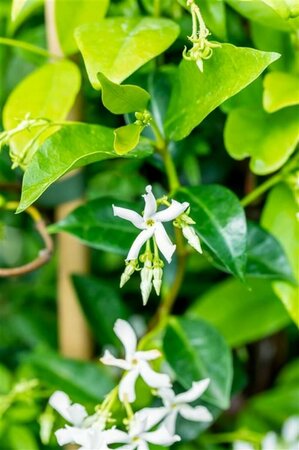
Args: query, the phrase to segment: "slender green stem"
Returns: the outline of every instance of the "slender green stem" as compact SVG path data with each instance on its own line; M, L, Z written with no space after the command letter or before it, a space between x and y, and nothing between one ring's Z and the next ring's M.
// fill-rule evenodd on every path
M58 56L47 51L47 50L29 43L23 41L15 40L10 38L0 37L0 44L20 48L29 52L33 53L49 58L57 58L61 59L62 58Z
M283 179L284 175L282 172L280 172L271 177L243 198L241 201L242 206L245 207L252 203L263 194L273 186L279 182Z
M154 0L153 7L153 16L156 17L160 17L161 13L161 9L160 0Z

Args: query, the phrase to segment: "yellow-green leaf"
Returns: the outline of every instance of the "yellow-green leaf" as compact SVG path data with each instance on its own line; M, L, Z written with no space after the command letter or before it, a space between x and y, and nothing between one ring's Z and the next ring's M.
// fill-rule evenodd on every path
M274 112L280 109L285 107L299 104L299 76L294 74L281 72L273 72L266 75L264 79L264 84L263 105L265 110L270 113Z
M84 25L76 29L75 36L78 46L83 56L89 78L91 83L95 89L100 89L100 83L97 76L100 71L113 82L120 83L144 64L164 51L172 44L179 34L179 27L172 20L145 17L143 18L127 18L120 17L104 19L98 22Z
M137 145L139 141L141 133L144 127L136 124L130 124L118 128L114 130L114 146L115 152L119 155L123 155L129 152L134 149Z

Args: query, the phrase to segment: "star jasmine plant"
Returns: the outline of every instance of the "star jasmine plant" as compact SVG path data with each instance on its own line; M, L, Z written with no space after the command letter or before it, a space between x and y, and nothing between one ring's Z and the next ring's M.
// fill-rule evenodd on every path
M126 258L126 267L124 272L121 277L120 286L121 288L138 268L138 258L144 267L141 270L141 282L140 287L144 305L146 305L153 286L158 296L161 289L164 262L160 259L159 250L168 263L171 263L176 247L171 241L163 224L167 222L173 222L174 226L182 229L183 234L191 246L200 253L202 252L199 239L194 229L191 225L196 224L186 212L189 207L189 203L185 202L181 203L172 199L170 204L165 196L161 201L157 201L152 192L152 186L148 185L146 188L146 194L143 195L145 206L142 216L135 211L113 205L114 216L130 221L135 227L141 230L139 234L134 241L130 249ZM163 204L168 207L158 211L158 204ZM144 245L146 246L144 254L140 255L141 250Z

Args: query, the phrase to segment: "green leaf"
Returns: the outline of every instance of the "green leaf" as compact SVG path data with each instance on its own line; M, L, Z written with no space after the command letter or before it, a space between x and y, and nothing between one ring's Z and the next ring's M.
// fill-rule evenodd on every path
M46 352L39 350L38 352L30 354L26 359L26 363L29 363L39 377L54 388L65 391L73 400L82 402L91 401L99 403L104 397L113 387L113 383L107 372L98 364L61 357L53 352Z
M280 16L284 19L294 18L298 16L299 14L299 5L297 0L262 0L263 2L269 6Z
M250 289L245 286L237 280L233 279L228 279L209 290L192 305L187 312L187 315L192 318L201 318L212 324L224 337L230 346L237 347L252 342L272 334L286 326L290 321L288 316L272 289L270 281L264 280L258 280L250 279L248 282Z
M272 7L266 4L266 2L258 0L252 1L226 0L227 3L238 12L245 17L249 19L257 22L265 26L280 30L285 31L291 30L296 24L296 19L285 20L274 11ZM281 0L274 0L279 1Z
M114 130L114 146L115 152L119 155L124 155L134 149L138 144L140 137L140 135L144 127L133 123L133 124L126 125L118 128Z
M210 378L210 384L208 389L202 398L206 401L225 410L229 405L230 394L232 381L232 365L231 354L224 340L213 327L204 321L199 319L179 318L171 317L167 326L163 344L166 357L178 380L186 389L190 387L193 381L197 381L206 378Z
M120 85L111 81L107 78L102 73L98 73L98 78L101 84L102 97L102 101L105 107L110 111L115 114L123 114L133 112L142 111L146 108L148 103L150 99L150 94L146 91L138 86L132 85Z
M94 248L123 255L127 253L133 241L137 237L138 230L128 222L113 216L112 204L132 208L131 204L108 197L103 197L91 201L77 208L66 217L57 223L48 227L49 232L54 233L64 231L72 234L80 239L84 243Z
M200 0L196 2L200 8L202 14L209 30L218 37L224 40L227 38L226 20L226 16L225 5L223 0Z
M153 18L146 17L142 18L129 18L117 17L102 20L96 23L84 25L76 29L75 36L78 46L83 56L89 78L91 83L95 89L100 89L100 83L96 75L100 72L113 82L120 83L140 67L150 60L166 50L175 40L179 33L179 27L173 22L167 19Z
M69 61L60 61L58 62L46 64L33 72L20 82L9 96L3 110L3 118L4 128L7 130L14 128L18 125L18 121L23 120L29 112L31 118L45 118L55 121L59 121L65 118L69 112L73 104L79 90L81 81L80 71L75 64ZM29 130L28 129L14 136L10 141L11 151L15 154L21 157L25 146L40 132L40 128L36 127ZM42 134L38 142L39 144L55 131L55 127Z
M280 184L273 189L269 195L262 216L262 225L274 235L283 247L290 261L298 283L299 283L299 261L298 257L299 251L299 223L296 215L298 211L298 207L292 192L286 184ZM282 301L294 322L299 326L299 285L295 286L281 282L275 282L273 285L275 292Z
M251 156L250 167L253 172L260 175L265 175L273 172L279 169L288 159L295 149L299 136L299 107L293 107L284 109L271 114L268 114L261 109L256 108L237 108L230 113L226 122L224 136L226 149L232 158L240 160Z
M247 260L246 274L252 276L277 280L282 280L294 283L294 278L290 264L283 248L276 238L254 222L248 222L248 237Z
M20 425L10 425L7 431L7 439L9 443L11 450L38 450L39 446L33 433L28 427Z
M200 238L212 253L218 258L228 271L240 278L243 279L246 266L246 248L247 232L246 221L244 211L235 195L230 191L222 186L214 185L204 185L199 187L181 188L175 198L181 201L186 201L190 203L190 215L196 223L194 227Z
M12 0L11 18L13 22L14 21L15 21L17 17L25 5L27 1L28 0Z
M269 53L247 48L239 48L229 44L222 44L220 48L214 49L212 58L205 62L203 74L198 68L195 62L187 61L183 60L180 65L178 76L174 85L173 92L166 120L165 127L168 135L171 139L178 140L182 139L188 135L196 126L200 124L205 117L227 99L240 91L257 78L265 68L280 56L275 53Z
M266 75L264 79L264 86L263 105L265 110L270 113L274 112L278 110L287 106L298 105L299 103L299 76L292 74L280 72L273 72Z
M115 346L119 346L119 341L113 331L113 326L118 318L126 319L128 316L128 312L124 304L119 296L119 291L115 289L108 283L96 278L85 276L74 275L73 279L74 285L82 308L86 317L87 318L97 342L101 344L112 344Z
M17 212L21 212L37 200L44 191L53 183L66 173L73 169L81 167L94 162L109 159L117 158L118 156L113 149L113 130L104 126L83 124L75 124L66 126L47 139L38 150L34 156L24 175L22 193L20 204ZM129 157L141 157L148 156L152 151L150 146L144 140L134 152L129 153Z
M59 43L64 54L69 55L78 51L78 47L75 40L74 35L75 29L81 25L102 19L105 15L109 5L109 0L69 0L65 1L55 0L55 15L56 27Z

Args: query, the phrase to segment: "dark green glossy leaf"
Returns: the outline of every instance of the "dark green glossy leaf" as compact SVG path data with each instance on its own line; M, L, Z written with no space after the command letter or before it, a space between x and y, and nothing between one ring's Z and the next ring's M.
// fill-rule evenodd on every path
M186 388L189 388L193 382L207 377L211 379L209 387L206 393L202 398L208 402L223 409L228 408L232 381L232 363L230 351L221 335L211 326L203 320L195 319L178 318L172 317L167 326L163 344L166 357L168 362L174 371L178 381Z
M222 44L220 48L215 48L212 57L204 63L204 69L203 74L198 68L195 62L187 61L183 60L180 65L177 79L175 81L171 100L166 119L165 126L167 134L171 139L178 140L182 139L188 135L212 111L230 97L236 94L257 78L265 68L280 56L275 53L268 53L248 48L241 48L228 44Z
M115 152L119 155L124 155L128 153L135 148L138 144L140 137L142 131L144 127L133 123L134 124L129 124L118 128L114 130L114 146Z
M110 284L99 279L91 277L75 275L73 280L80 303L86 317L87 318L94 335L98 343L103 344L108 344L108 343L119 346L119 342L113 330L113 326L117 319L126 319L128 316L128 312L119 295L119 290L114 289Z
M167 49L174 41L179 33L179 27L171 20L159 18L141 17L128 18L122 17L104 19L96 23L86 24L76 29L75 36L78 46L83 56L89 78L91 83L95 89L100 89L100 83L96 75L100 72L114 82L120 83L144 64Z
M190 215L196 223L194 226L199 236L203 242L214 255L218 258L228 271L240 278L244 278L246 263L246 242L247 236L246 229L246 221L244 211L235 195L230 191L222 186L214 185L206 185L198 187L182 188L176 196L177 200L190 202L191 211Z
M81 206L73 211L65 218L61 221L53 225L48 228L51 233L63 231L73 234L86 244L94 248L125 255L128 251L133 241L139 232L133 225L126 221L113 216L112 204L132 208L132 205L107 197L93 200Z
M36 354L31 354L26 360L33 368L37 375L52 386L53 388L63 390L75 401L89 401L100 402L103 398L113 387L113 382L106 371L98 364L65 358L58 355L53 352L39 350Z
M132 85L120 85L111 81L103 74L99 72L98 77L101 84L102 100L105 107L110 111L115 114L123 114L133 112L142 111L146 108L148 103L150 99L150 94L146 91L138 86Z
M66 173L73 169L81 167L94 162L109 159L117 158L118 156L113 149L113 141L114 137L113 130L104 126L83 124L74 124L63 128L47 139L34 156L24 175L22 193L20 204L17 212L21 212L37 200L42 193L53 183ZM143 157L151 154L151 148L144 139L135 151L130 153L128 157Z
M268 335L272 334L286 326L290 321L288 316L271 287L270 281L249 279L249 289L236 279L228 279L209 290L194 303L189 309L187 313L189 317L196 318L201 318L212 324L225 338L228 343L233 347L237 347L262 338Z
M295 282L291 267L283 248L279 242L269 233L254 222L248 222L248 240L246 273L251 276L260 277L271 279L279 279L291 282Z

